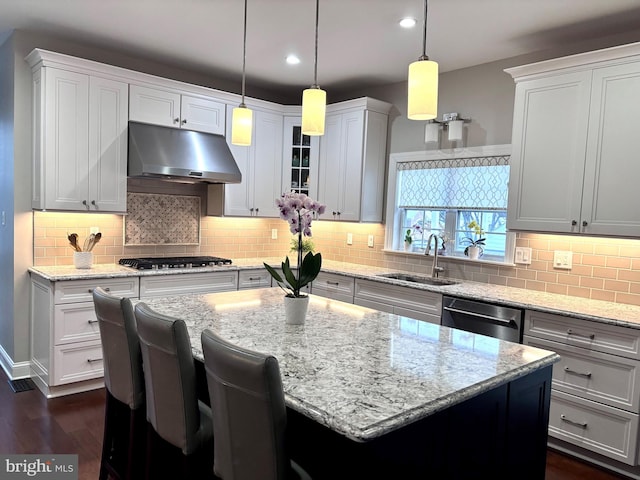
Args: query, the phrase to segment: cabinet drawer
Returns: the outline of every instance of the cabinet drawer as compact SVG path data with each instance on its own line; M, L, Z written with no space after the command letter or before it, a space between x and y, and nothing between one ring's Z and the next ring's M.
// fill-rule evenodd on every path
M354 285L354 278L342 275L324 272L320 272L316 278L312 283L311 293L333 298L336 298L336 295L342 297L350 297L349 303L353 303Z
M92 292L94 288L100 286L113 295L123 297L138 297L139 287L138 277L121 278L82 280L75 280L59 282L55 282L54 287L54 303L59 304L81 302L93 302Z
M361 300L368 300L380 303L389 304L398 307L430 314L438 318L441 318L442 302L442 295L438 293L434 292L406 287L401 287L380 282L356 279L355 284L355 301L357 304Z
M245 289L269 287L271 286L271 275L264 269L257 270L239 270L238 289Z
M93 302L76 303L57 305L54 308L54 323L53 328L55 345L78 342L78 341L99 340L100 336L98 322L96 316Z
M184 294L207 293L237 290L238 280L238 271L227 271L225 272L163 275L144 277L140 277L140 298L158 296Z
M528 310L525 313L525 334L558 342L631 358L640 359L640 330L595 322Z
M640 362L635 360L557 343L531 337L525 335L524 340L525 344L544 349L554 351L561 356L561 360L553 366L553 388L598 402L637 413L640 402Z
M577 397L563 392L552 390L550 406L549 429L549 435L629 465L635 465L637 454L638 415Z
M52 385L58 385L102 377L103 371L102 350L100 341L92 341L79 343L67 344L54 347L53 367L52 378Z

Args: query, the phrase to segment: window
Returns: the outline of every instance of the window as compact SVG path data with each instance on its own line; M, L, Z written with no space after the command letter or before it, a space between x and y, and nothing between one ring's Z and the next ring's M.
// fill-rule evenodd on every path
M404 154L392 155L389 184L395 191L390 193L389 198L395 198L395 202L387 208L387 218L393 218L387 225L386 249L403 250L404 239L408 230L412 240L412 252L424 252L430 235L434 234L445 240L446 255L465 258L465 250L472 240L484 239L482 260L511 263L513 255L514 235L507 232L506 225L509 166L509 156L504 147L486 147L486 149L498 149L497 154L477 155L445 154L439 152L440 158L407 160L396 158ZM467 226L473 221L482 228L482 236L477 235Z

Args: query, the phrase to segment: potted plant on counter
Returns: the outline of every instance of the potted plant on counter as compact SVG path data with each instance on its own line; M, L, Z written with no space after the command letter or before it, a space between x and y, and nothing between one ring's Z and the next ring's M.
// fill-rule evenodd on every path
M468 227L476 238L468 237L463 238L462 242L470 244L465 248L464 253L466 255L471 259L478 259L483 253L483 247L485 244L486 238L482 237L485 233L479 224L474 220L467 224L467 229Z
M281 265L283 277L271 266L263 263L265 267L272 277L285 292L285 311L287 323L294 324L303 324L306 316L309 297L300 290L315 279L320 271L322 263L322 257L320 253L315 254L311 251L305 252L303 237L311 237L311 224L315 214L319 215L325 212L325 205L319 203L304 194L292 192L283 194L281 198L276 199L276 204L280 211L280 217L289 223L291 233L297 236L297 271L293 272L288 255Z

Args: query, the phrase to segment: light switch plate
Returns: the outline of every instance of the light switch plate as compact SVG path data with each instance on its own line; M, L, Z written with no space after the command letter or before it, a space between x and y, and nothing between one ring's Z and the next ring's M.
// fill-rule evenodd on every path
M558 269L566 269L568 270L572 268L572 251L554 251L553 268Z
M368 241L367 243L368 247L374 247L374 235L368 235Z
M91 234L95 234L99 233L99 227L93 226L89 228L91 229L90 230L89 233Z
M347 233L347 243L348 245L352 245L353 243L353 237L352 233Z
M516 247L515 252L515 258L514 262L517 264L531 264L532 248L526 247Z
M277 239L278 237L278 230L276 229L272 229L271 232L271 238L273 239Z

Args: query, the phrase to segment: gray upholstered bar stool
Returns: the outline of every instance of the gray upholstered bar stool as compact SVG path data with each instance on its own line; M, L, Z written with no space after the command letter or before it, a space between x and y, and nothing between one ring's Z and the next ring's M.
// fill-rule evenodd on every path
M101 288L95 288L92 294L101 337L106 393L104 433L99 480L106 480L109 475L118 479L139 479L144 470L140 467L144 462L144 443L146 428L144 385L141 354L132 303L128 298L121 298L111 295Z
M213 428L210 408L197 398L196 370L189 337L184 321L155 312L142 302L135 305L135 313L142 354L145 378L147 420L149 424L147 442L147 478L169 478L166 471L172 464L179 463L181 471L175 474L174 478L192 479L213 477L212 468ZM151 468L154 464L163 469L161 476L154 475ZM162 452L177 455L173 460Z
M286 425L286 410L278 361L275 357L258 353L239 347L227 342L209 330L204 330L201 336L208 387L212 406L214 435L216 439L214 446L214 473L224 480L265 480L310 479L309 475L287 456L285 435Z

